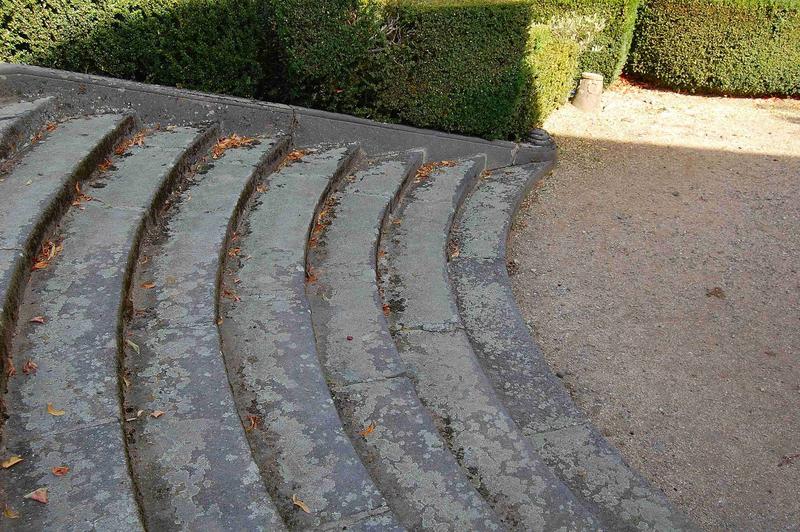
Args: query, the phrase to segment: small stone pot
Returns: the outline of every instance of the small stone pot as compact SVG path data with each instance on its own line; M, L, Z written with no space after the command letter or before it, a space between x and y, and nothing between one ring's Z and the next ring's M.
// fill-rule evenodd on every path
M573 105L586 112L596 112L600 110L601 104L601 99L603 91L603 75L589 72L583 72L576 95L572 102Z

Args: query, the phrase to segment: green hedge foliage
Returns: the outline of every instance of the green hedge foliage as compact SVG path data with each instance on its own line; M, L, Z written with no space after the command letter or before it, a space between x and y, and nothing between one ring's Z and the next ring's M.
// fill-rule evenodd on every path
M551 28L558 38L570 40L578 43L580 51L579 66L581 71L589 71L603 74L605 83L609 84L617 79L621 73L626 62L634 32L640 0L530 0L536 12L535 16L538 22Z
M385 17L392 25L387 52L387 83L376 104L382 113L419 126L493 138L517 137L523 134L566 98L576 69L577 45L554 37L548 28L535 25L535 11L529 2L460 2L399 2L386 7Z
M617 76L627 54L638 0L46 0L0 0L0 59L175 86L285 102L491 138L518 138L565 100L580 69L602 72L609 81Z
M648 0L641 10L629 67L631 75L666 87L695 92L720 93L734 95L800 95L800 0Z
M0 44L0 60L27 63L148 82L244 96L256 96L264 79L265 32L263 26L265 6L261 0L46 0L0 0L0 21L2 25Z

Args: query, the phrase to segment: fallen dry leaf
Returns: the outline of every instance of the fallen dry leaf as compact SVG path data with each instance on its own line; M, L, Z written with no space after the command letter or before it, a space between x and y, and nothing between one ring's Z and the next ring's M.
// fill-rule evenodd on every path
M295 162L301 159L307 154L308 154L308 150L294 150L285 156L287 157L284 160L284 164Z
M58 466L51 468L51 470L52 474L58 477L60 477L66 475L70 470L71 469L67 466Z
M383 313L385 316L389 316L391 309L389 304L383 304L382 310L383 308Z
M256 186L256 191L259 193L263 193L267 191L268 189L267 185L263 183L261 183Z
M218 159L229 149L239 148L245 146L249 146L256 142L256 139L251 137L243 137L236 134L231 134L229 137L221 137L212 149L212 159Z
M127 152L131 146L143 146L146 130L141 130L135 134L131 137L124 140L118 144L114 151L116 155L121 156Z
M47 487L43 487L35 490L25 495L24 498L31 499L44 504L47 504L48 500L48 492L47 494L48 489Z
M52 403L48 403L47 406L47 412L52 415L55 416L62 416L65 414L65 410L56 409L53 405Z
M132 348L137 355L141 354L140 353L140 349L138 345L129 339L126 339L125 342L128 346Z
M17 373L16 369L13 363L13 361L9 360L8 363L8 367L6 371L6 376L8 377L12 377L16 375Z
M238 255L240 253L241 249L239 247L235 247L228 250L227 255L230 257L234 257Z
M144 289L151 289L155 287L156 286L154 282L150 281L151 282L146 282L141 284L140 287Z
M24 460L23 459L22 457L17 455L14 455L0 463L2 467L2 468L7 469Z
M312 284L316 283L318 279L316 273L313 268L314 267L308 266L306 273L306 281L308 284Z
M241 301L241 298L237 295L235 291L227 288L225 288L222 293L223 297L224 297L231 300L235 302L237 302Z
M82 192L81 188L80 183L75 183L76 197L72 202L72 206L80 206L84 202L92 201L95 198Z
M439 162L434 162L423 165L417 170L414 182L419 183L427 179L433 171L438 168L445 167L452 167L457 164L453 161L441 161Z
M22 370L24 374L28 375L33 374L35 374L38 369L38 364L29 359L23 366Z
M292 503L306 513L311 513L310 509L305 502L304 502L299 498L298 498L296 494L292 494Z
M706 296L709 297L715 297L719 299L725 299L726 295L722 288L718 287L714 287L713 289L708 289L706 292Z
M36 316L28 320L32 323L44 324L45 322L45 318L42 316Z
M786 465L791 465L795 460L800 459L800 453L795 453L797 454L787 455L783 456L780 461L778 465L780 467Z
M376 427L376 425L374 421L373 421L363 429L357 433L361 436L365 437L373 433Z
M164 415L164 412L159 410L156 410L150 413L150 417L154 418L158 418Z
M58 255L63 249L63 243L56 243L49 240L43 242L39 252L35 259L31 270L39 270L44 269L48 266L50 261Z
M245 428L246 432L249 432L256 428L261 422L261 418L259 416L253 415L248 415L247 418L249 422L249 425Z
M98 164L97 168L101 173L105 173L106 172L113 166L113 162L111 159L107 158Z
M57 123L53 122L51 122L46 124L45 129L47 132L51 132L55 130L57 127Z
M4 504L4 508L3 515L7 518L11 519L15 519L19 518L19 512L18 512L14 510L9 506Z

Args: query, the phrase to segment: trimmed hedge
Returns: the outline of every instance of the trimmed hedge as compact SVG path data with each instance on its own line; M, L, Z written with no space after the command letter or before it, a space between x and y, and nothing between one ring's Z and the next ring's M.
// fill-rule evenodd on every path
M0 60L28 63L136 80L297 104L419 126L493 138L519 138L565 99L580 68L604 73L608 82L616 77L627 52L638 0L46 0L0 0Z
M387 83L376 103L382 113L419 126L492 138L519 137L544 118L548 112L566 99L576 68L577 45L553 36L548 28L535 25L535 10L530 2L503 1L398 2L387 6L385 16L393 25L387 55Z
M641 79L671 88L696 92L719 93L734 95L800 95L800 0L648 0L642 8L628 68L631 74Z
M571 40L578 43L581 50L579 64L580 71L589 71L603 74L606 85L618 79L626 62L634 32L640 0L531 0L536 12L536 20L552 29L559 38Z
M0 60L27 63L76 71L88 72L141 81L251 97L258 95L265 76L263 55L267 47L263 25L265 6L261 0L46 0L0 0L0 38Z

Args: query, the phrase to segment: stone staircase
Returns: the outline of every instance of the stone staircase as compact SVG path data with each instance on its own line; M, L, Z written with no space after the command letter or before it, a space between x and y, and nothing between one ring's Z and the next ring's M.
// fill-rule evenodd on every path
M526 192L554 164L554 145L545 132L535 132L528 143L490 142L304 109L0 63L0 293L2 300L3 421L0 451L0 521L7 530L682 530L694 527L622 460L581 414L549 370L515 307L506 272L505 242L513 215Z

